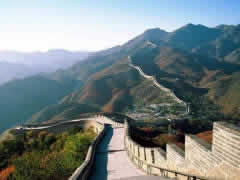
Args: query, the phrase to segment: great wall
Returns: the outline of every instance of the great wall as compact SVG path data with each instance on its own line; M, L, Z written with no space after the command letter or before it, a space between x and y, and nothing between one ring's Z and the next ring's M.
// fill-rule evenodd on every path
M129 156L133 163L148 174L161 176L176 177L180 180L185 180L192 179L188 177L190 176L194 179L211 180L239 180L240 176L240 128L223 122L215 122L213 126L213 141L211 145L203 141L194 135L185 135L185 146L184 150L173 144L167 144L167 148L165 152L162 148L150 148L144 147L133 141L131 137L131 130L132 122L125 122L125 146Z
M168 144L166 151L160 148L150 148L141 146L131 138L131 127L135 125L135 121L125 120L124 124L112 120L104 116L100 115L91 118L72 120L54 124L36 127L20 127L16 128L17 131L42 130L66 129L78 126L85 128L93 127L98 136L89 148L87 156L84 163L77 169L69 179L72 180L82 179L80 180L91 179L113 179L134 177L137 176L142 177L157 176L180 179L181 180L239 180L240 174L240 128L236 126L222 122L215 122L213 128L213 135L212 146L193 135L185 135L185 148L183 150L173 144ZM105 146L104 152L101 152L101 146ZM104 159L109 162L103 163Z
M141 146L131 138L132 128L137 123L133 120L122 119L120 123L102 115L98 115L87 118L65 121L37 126L37 125L20 126L14 129L20 133L23 131L34 130L38 131L43 130L48 130L53 131L64 130L78 126L85 128L92 127L98 135L89 148L88 153L84 162L72 175L68 180L105 180L109 179L113 180L134 178L147 180L155 176L160 180L174 179L177 180L240 180L240 128L236 126L223 122L215 122L213 125L213 135L212 144L207 143L194 135L185 135L185 146L183 150L174 144L167 144L166 151L160 148L152 148ZM133 68L137 69L142 76L151 80L156 86L169 93L176 98L177 102L187 104L181 100L178 99L172 91L162 86L156 81L154 77L146 75L139 67L130 64Z
M173 98L177 103L182 104L186 107L186 113L187 115L190 111L190 108L188 104L182 100L178 98L172 90L165 87L158 83L158 82L154 76L151 76L144 73L140 67L132 64L132 61L130 56L128 56L129 66L137 70L141 76L147 79L152 81L154 85L160 89L161 90L167 93L167 95Z

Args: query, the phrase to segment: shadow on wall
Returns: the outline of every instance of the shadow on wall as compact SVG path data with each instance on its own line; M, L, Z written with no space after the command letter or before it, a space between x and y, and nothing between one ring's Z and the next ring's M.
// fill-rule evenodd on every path
M101 142L98 146L96 152L96 156L95 163L91 172L92 172L89 178L91 180L107 180L108 173L110 173L111 172L107 172L108 151L109 144L112 138L113 134L113 128L109 125L107 125L106 129L106 133L103 138Z

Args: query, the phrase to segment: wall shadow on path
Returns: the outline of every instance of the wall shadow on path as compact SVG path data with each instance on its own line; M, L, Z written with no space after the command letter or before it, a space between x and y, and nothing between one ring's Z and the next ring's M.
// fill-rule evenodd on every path
M112 138L113 134L113 127L112 129L111 125L107 125L107 129L105 134L99 145L97 146L95 162L91 173L89 178L87 179L92 180L107 180L108 173L111 173L107 171L108 155L108 150L109 144Z

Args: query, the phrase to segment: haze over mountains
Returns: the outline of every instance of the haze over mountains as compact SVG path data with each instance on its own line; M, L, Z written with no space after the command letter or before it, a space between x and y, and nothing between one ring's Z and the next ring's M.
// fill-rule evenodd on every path
M54 50L50 50L46 52L38 52L26 53L11 51L0 51L0 84L7 82L14 79L20 79L40 73L46 73L53 72L59 69L66 69L79 61L80 61L87 57L90 54L87 52L74 52L58 49Z
M173 32L167 32L158 28L147 30L142 34L120 46L96 53L70 67L66 63L64 69L55 72L43 77L37 76L22 80L13 81L0 86L0 93L1 104L0 107L2 116L0 120L1 127L7 128L19 122L35 122L54 121L72 118L77 118L81 113L102 111L113 112L122 112L127 109L131 109L135 104L143 104L154 103L154 100L162 96L141 78L137 71L129 67L128 55L132 57L132 63L141 67L145 73L155 76L159 83L174 90L176 94L191 104L196 114L200 111L210 115L208 103L219 107L221 112L232 117L240 115L240 111L239 107L240 103L240 55L239 51L240 45L240 25L233 26L223 25L214 28L210 28L202 25L198 25L188 24ZM71 61L69 56L66 56L62 59L65 63ZM31 84L39 84L37 91L31 88ZM39 105L39 97L44 96L41 100L41 105ZM26 93L30 88L32 93ZM204 104L206 99L208 105ZM29 86L24 86L26 82ZM8 104L14 104L14 107ZM10 97L14 97L9 101Z

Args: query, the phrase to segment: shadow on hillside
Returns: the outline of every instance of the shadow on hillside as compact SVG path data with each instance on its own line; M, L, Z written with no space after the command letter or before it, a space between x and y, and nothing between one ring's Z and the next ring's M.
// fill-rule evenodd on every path
M105 135L100 143L97 148L96 155L95 163L93 167L93 169L89 178L91 180L107 180L108 173L111 173L107 171L108 153L108 147L110 142L113 135L113 128L109 125L107 125L107 130Z

